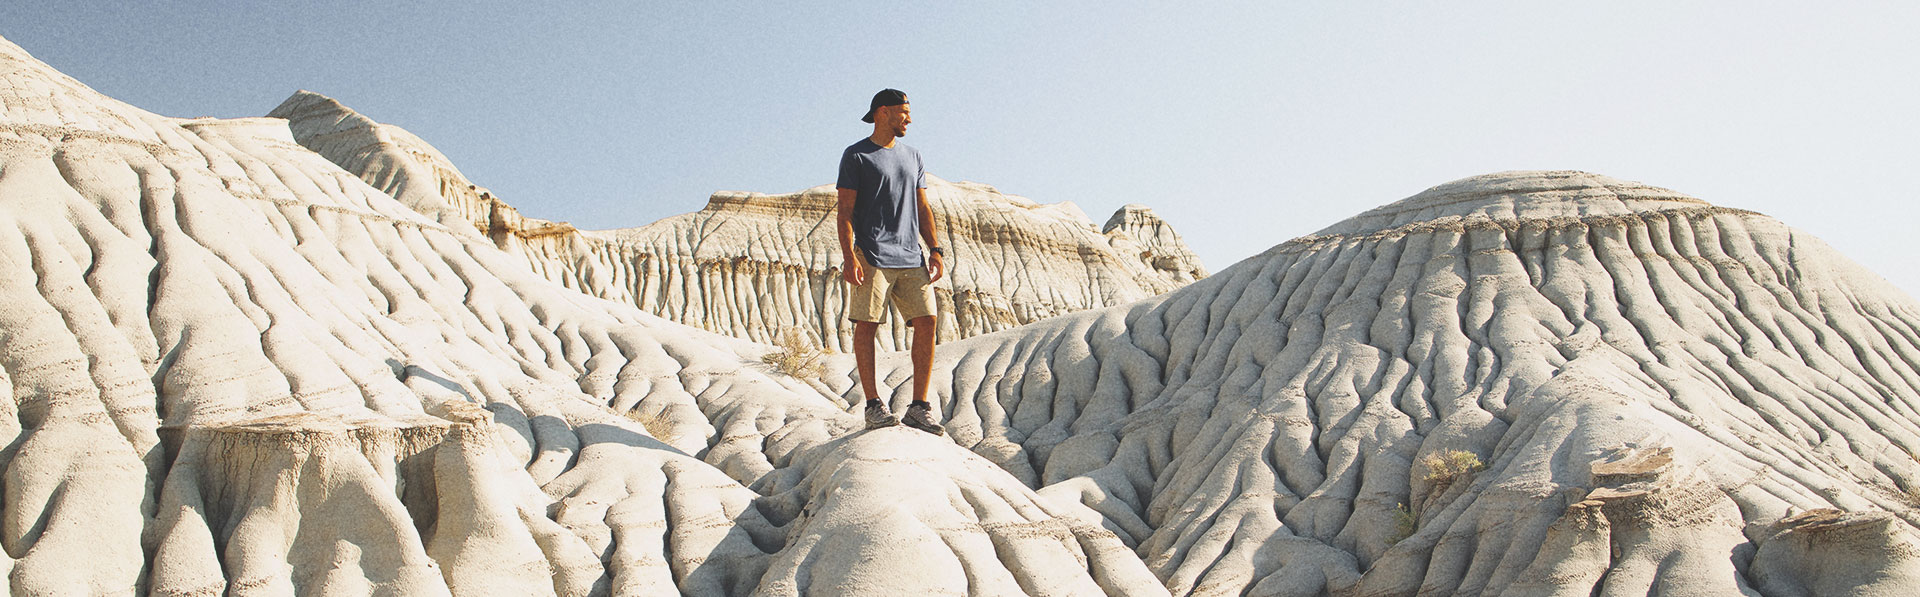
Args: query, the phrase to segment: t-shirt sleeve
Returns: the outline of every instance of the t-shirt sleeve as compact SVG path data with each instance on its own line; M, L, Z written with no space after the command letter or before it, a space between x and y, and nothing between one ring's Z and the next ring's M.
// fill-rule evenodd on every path
M925 176L924 162L916 150L915 155L915 159L917 170L915 187L921 189L927 188Z
M860 180L859 160L856 153L851 151L844 152L840 161L836 188L841 189L858 189Z

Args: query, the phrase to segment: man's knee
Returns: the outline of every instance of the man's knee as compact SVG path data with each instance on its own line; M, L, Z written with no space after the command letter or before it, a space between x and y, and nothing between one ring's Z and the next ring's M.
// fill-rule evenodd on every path
M936 320L935 316L929 315L915 318L908 321L909 326L917 329L922 328L929 328L933 326Z

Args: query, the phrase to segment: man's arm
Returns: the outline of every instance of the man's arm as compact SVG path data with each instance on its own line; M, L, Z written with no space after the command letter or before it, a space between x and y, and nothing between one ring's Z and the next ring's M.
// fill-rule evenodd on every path
M842 271L844 280L851 285L857 286L863 284L866 273L860 260L856 258L853 240L854 234L852 220L857 194L856 189L838 188L838 194L836 230L843 259Z
M930 248L940 247L937 241L937 229L927 196L925 187L917 189L921 240ZM941 252L929 251L930 280L937 283L944 275L944 257Z

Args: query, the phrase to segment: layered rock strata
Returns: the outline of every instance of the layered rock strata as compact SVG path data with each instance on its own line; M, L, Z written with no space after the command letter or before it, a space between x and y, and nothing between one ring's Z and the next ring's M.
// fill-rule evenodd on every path
M834 226L835 191L829 185L782 195L721 191L702 210L631 229L581 232L568 225L526 217L461 174L442 154L397 126L380 124L325 96L302 90L269 114L290 120L297 140L409 206L449 223L464 220L548 278L591 295L632 304L662 317L737 337L770 343L784 328L803 328L829 348L845 350L852 336ZM1004 329L1068 312L1120 304L1159 294L1207 276L1198 258L1167 224L1142 205L1127 205L1099 229L1072 203L1044 205L976 183L953 183L929 175L929 196L951 269L935 289L943 314L938 337L948 340ZM904 348L907 330L900 318L890 316L881 339L883 346Z

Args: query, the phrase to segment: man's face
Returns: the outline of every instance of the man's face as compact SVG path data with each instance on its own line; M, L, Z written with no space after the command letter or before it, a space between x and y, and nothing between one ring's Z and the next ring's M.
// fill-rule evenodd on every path
M896 106L892 106L885 110L887 117L886 124L895 137L905 137L908 124L911 122L910 104L903 104Z

